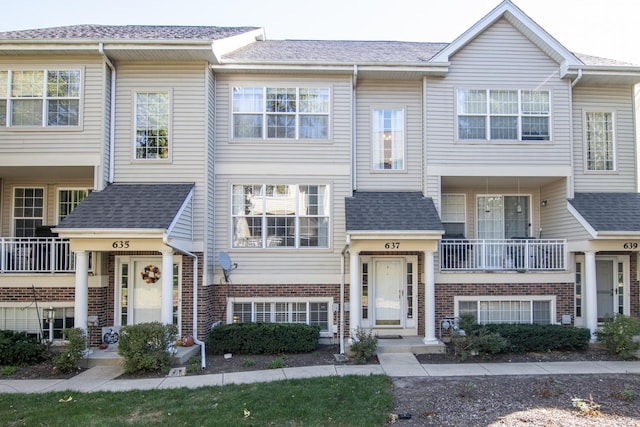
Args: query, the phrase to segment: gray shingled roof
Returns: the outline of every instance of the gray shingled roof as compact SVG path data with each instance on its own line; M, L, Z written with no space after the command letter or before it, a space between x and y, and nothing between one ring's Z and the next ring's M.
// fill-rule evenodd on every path
M575 193L574 198L568 201L594 229L599 232L640 232L640 193Z
M100 25L76 25L69 26L0 32L0 40L124 40L216 40L234 36L257 29L259 27L225 27L203 26L166 26L126 25L122 26Z
M428 43L385 41L338 41L316 40L270 40L256 42L223 56L223 61L229 63L291 62L355 63L427 63L433 56L447 45L446 43Z
M421 192L356 192L353 196L345 199L346 221L346 232L363 231L444 231L443 227L432 199L424 196Z
M92 193L82 202L55 228L68 229L167 229L173 221L194 185L192 182L182 184L111 184L101 191Z

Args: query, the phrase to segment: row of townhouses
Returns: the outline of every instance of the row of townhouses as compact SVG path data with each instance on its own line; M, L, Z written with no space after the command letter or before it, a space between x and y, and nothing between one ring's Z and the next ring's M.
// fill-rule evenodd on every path
M346 343L358 327L383 335L419 336L428 344L438 344L444 321L470 313L480 322L514 322L588 327L594 333L607 314L640 315L639 269L640 231L634 85L640 82L640 66L571 52L510 1L504 1L451 43L374 41L268 40L262 27L117 26L83 25L0 33L0 329L20 330L59 341L64 327L85 328L95 345L105 329L152 321L177 324L181 332L204 339L213 324L240 322L296 322L320 325L323 340Z

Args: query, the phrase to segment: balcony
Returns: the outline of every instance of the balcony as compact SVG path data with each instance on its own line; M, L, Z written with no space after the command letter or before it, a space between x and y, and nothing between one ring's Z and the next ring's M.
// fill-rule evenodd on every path
M499 239L444 239L440 241L440 271L511 271L526 272L565 271L567 266L566 240L537 239L525 237L527 238Z
M0 273L69 273L75 271L75 259L74 254L70 251L69 240L53 237L37 237L25 238L3 237L0 240Z

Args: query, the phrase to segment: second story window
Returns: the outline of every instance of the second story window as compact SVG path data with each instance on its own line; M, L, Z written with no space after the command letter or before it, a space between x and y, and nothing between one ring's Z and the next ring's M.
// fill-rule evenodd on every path
M49 127L78 126L80 110L81 74L80 70L13 70L11 71L0 71L0 126L23 127Z
M233 87L233 138L240 139L273 139L296 140L304 139L321 140L327 140L329 136L329 88L276 87Z
M550 141L550 95L548 91L517 90L487 90L466 89L457 91L458 140L521 141Z
M405 152L404 109L373 109L372 127L373 131L372 138L373 145L372 152L374 170L404 170L405 166L404 158Z
M136 97L135 128L135 146L134 159L169 159L169 119L170 101L168 92L137 92Z
M587 171L611 171L615 170L614 139L614 126L613 113L609 112L586 112L586 142L587 146L586 161Z
M64 219L68 215L89 195L90 190L86 189L58 189L58 223Z
M44 219L44 189L40 187L28 188L14 188L14 207L13 211L14 229L14 237L32 237L36 235L36 228L42 226Z

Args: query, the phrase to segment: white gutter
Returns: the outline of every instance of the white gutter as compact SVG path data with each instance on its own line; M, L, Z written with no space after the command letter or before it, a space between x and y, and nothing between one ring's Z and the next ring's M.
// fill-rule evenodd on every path
M351 146L352 163L351 167L352 167L351 177L352 181L352 190L355 191L357 190L357 173L356 164L357 152L356 148L357 134L356 130L357 100L356 90L357 86L358 70L358 65L354 63L353 68L352 91L352 148Z
M194 344L200 345L201 353L201 369L205 371L206 366L205 343L198 339L197 321L198 313L197 307L198 301L198 259L196 255L184 249L177 248L168 242L168 236L165 232L163 236L163 243L173 249L192 257L193 261L193 333Z
M111 95L110 100L110 118L109 141L109 170L108 183L113 183L114 179L115 159L114 160L115 152L115 107L116 85L116 71L115 67L106 55L104 51L104 44L99 42L99 51L108 67L111 69L111 86L110 91Z
M344 295L345 287L345 257L348 251L350 242L350 237L347 233L346 238L346 242L344 247L341 253L341 271L340 294L340 316L339 325L340 355L345 353L344 339L345 341L345 331L344 333L345 325Z
M578 73L576 79L573 80L571 84L572 89L582 78L583 74L583 70L581 67L579 70L578 68Z

